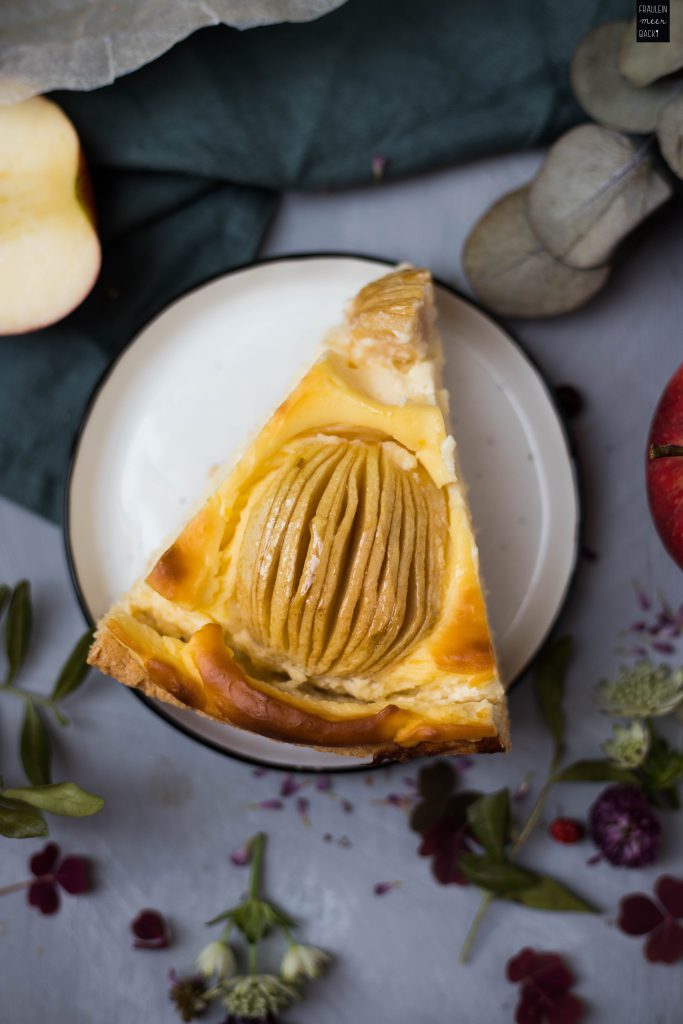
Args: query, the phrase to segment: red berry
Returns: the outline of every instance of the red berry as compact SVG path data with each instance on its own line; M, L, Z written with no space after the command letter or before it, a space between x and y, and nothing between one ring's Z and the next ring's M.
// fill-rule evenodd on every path
M584 832L584 826L578 821L574 819L563 817L558 817L550 824L549 831L552 838L559 842L566 844L572 844L583 838Z

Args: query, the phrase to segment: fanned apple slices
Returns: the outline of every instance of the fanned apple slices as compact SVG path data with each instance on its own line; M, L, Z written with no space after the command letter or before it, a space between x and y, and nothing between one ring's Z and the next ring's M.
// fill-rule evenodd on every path
M324 353L268 421L229 474L150 571L100 622L89 663L154 697L273 738L359 756L402 760L423 754L505 750L509 744L507 712L488 627L475 545L463 487L456 472L455 442L446 430L447 395L440 386L441 346L434 324L433 291L429 272L405 266L367 285L350 304L344 324L329 335Z

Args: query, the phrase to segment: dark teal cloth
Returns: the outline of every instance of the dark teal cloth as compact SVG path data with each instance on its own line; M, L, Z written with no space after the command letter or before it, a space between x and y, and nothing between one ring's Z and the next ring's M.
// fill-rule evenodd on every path
M319 21L238 32L221 26L201 31L146 67L94 92L55 94L79 130L93 175L104 257L100 280L85 303L61 324L23 337L0 339L0 491L50 517L59 519L69 452L82 411L98 377L131 336L169 301L205 279L254 258L282 190L331 188L369 182L373 154L387 157L387 180L478 156L547 142L581 117L568 85L568 60L579 39L592 24L631 15L631 0L363 0L351 1Z

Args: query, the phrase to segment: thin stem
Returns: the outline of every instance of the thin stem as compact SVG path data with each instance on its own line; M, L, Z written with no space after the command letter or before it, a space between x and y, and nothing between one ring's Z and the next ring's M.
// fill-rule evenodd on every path
M248 946L248 966L249 974L252 975L256 974L257 962L257 943L250 942Z
M0 896L2 896L26 889L36 880L32 879L12 884L1 888L0 889Z
M489 906L493 899L493 894L489 892L485 894L473 919L460 951L459 962L465 964L468 958L482 920Z
M249 891L249 895L251 899L260 899L260 891L262 876L262 868L266 836L261 832L254 836L250 842L251 853L252 855L250 872Z
M540 791L528 818L520 833L512 845L509 852L509 860L514 859L531 834L538 822L548 795L554 784L554 776L558 768L562 753L560 748L556 747L551 761L548 778L546 782ZM463 944L460 954L460 963L464 964L468 958L480 925L486 912L494 897L493 893L487 892L483 897Z
M683 445L672 444L651 444L648 453L650 461L651 460L667 457L683 456Z
M8 683L4 683L0 685L0 692L5 692L20 698L26 701L31 701L39 705L49 708L54 714L60 725L67 725L69 720L58 707L55 701L48 697L41 695L29 690L23 690Z

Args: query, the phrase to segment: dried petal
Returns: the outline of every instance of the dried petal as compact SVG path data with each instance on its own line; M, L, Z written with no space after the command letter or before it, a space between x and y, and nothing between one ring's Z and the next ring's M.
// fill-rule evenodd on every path
M668 918L651 933L645 945L645 953L648 960L652 962L658 962L672 964L683 958L683 929L673 918Z
M249 863L251 856L251 844L248 842L233 852L230 856L231 863L236 866L244 866Z
M509 981L513 983L518 983L528 977L536 968L538 961L538 954L531 948L525 947L515 956L509 959L506 966L506 976Z
M636 936L645 935L661 924L664 919L662 913L654 902L646 894L636 893L623 898L620 903L620 911L617 923L619 928L627 934Z
M291 775L287 775L281 784L280 791L280 796L286 798L294 794L302 788L304 784L296 779Z
M30 870L34 875L38 877L49 874L53 869L56 863L60 853L60 848L55 842L48 842L43 849L32 855L29 861Z
M561 996L547 1012L547 1020L548 1024L575 1024L583 1017L585 1010L584 1004L578 997L571 993L567 992Z
M142 949L159 949L168 947L169 930L165 919L161 913L153 909L146 908L141 911L131 924L131 929L135 937L134 946Z
M59 906L59 894L57 889L53 882L49 881L36 881L30 887L28 893L28 900L29 904L38 908L42 914L47 915L55 913Z
M78 856L69 856L62 861L55 873L55 879L67 892L73 895L81 894L89 889L88 863L85 858Z
M566 992L574 982L574 977L559 954L551 953L543 953L538 955L538 961L533 973L533 982L549 994Z
M657 879L655 886L655 893L662 904L671 916L675 918L683 918L683 879L679 879L668 875L664 875Z

